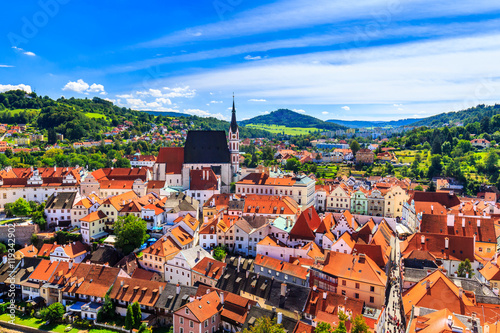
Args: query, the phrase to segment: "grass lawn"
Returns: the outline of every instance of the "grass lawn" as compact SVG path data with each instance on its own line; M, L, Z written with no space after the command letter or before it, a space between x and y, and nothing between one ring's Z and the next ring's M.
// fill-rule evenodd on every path
M61 333L66 333L65 329L69 324L50 324L45 327L43 320L32 317L22 316L16 316L15 323L17 324L26 326L46 331ZM87 332L92 333L113 333L122 332L103 328L92 328ZM10 317L7 313L0 316L0 321L10 321ZM81 330L73 327L68 333L76 333ZM154 333L164 333L162 330Z
M40 109L17 109L9 110L5 109L7 110L3 110L0 112L9 112L13 115L17 114L24 111L29 112L33 111L36 112L40 112Z
M105 115L98 113L86 112L88 113L84 113L85 116L92 119L97 119L104 118L106 119L107 117Z
M321 173L323 175L324 173L324 178L335 178L337 174L338 168L336 165L329 165L325 166L318 166L317 169L317 173Z
M253 124L249 124L245 126L248 127L259 129L266 130L272 133L285 133L285 135L303 135L318 131L320 129L316 128L308 128L290 127L273 125Z
M45 331L49 331L61 333L65 333L65 329L68 324L50 324L45 327L43 320L32 317L18 316L16 314L15 323L17 324L27 326ZM7 313L0 316L0 321L10 321L10 317ZM80 330L74 328L68 332L71 333L76 333Z

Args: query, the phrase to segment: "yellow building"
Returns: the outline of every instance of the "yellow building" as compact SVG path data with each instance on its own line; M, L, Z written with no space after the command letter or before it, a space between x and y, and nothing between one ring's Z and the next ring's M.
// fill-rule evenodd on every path
M81 219L80 218L81 231L83 242L87 244L91 244L93 240L101 238L107 235L105 231L106 220L106 216L103 212L98 210L89 214Z
M384 197L384 217L402 217L403 207L404 202L408 201L409 197L405 190L403 190L399 185L391 187Z

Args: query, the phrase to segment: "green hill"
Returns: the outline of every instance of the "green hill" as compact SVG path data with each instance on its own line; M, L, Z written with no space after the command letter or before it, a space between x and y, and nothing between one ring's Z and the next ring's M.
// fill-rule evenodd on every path
M279 109L277 110L265 115L261 115L250 119L239 122L240 125L255 125L259 124L264 125L272 125L289 127L300 128L310 128L328 130L346 129L346 127L338 124L326 122L311 116L302 114L286 109Z
M465 125L476 122L480 122L483 117L491 117L497 114L500 114L500 104L486 106L482 104L475 107L460 111L455 111L443 113L433 116L422 119L410 125L418 127L420 126L439 127L443 126L446 124L452 125L461 124Z
M391 128L405 126L411 126L415 123L424 119L422 118L407 118L409 119L404 119L388 121L364 121L358 120L352 121L332 119L326 121L349 127L350 128L373 128L377 127L386 128L390 127Z

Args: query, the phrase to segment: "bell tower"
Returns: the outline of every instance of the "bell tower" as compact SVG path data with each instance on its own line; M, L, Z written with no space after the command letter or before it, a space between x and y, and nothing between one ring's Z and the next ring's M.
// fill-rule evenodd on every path
M239 129L236 120L236 114L234 98L234 93L233 98L232 117L228 137L229 149L231 157L231 163L232 171L233 175L238 172L239 168L239 147L240 143L239 134Z

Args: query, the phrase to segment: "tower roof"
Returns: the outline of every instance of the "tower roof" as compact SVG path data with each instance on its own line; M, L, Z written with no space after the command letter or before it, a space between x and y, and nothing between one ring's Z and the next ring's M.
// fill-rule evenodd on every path
M238 126L236 120L236 112L235 108L234 95L233 96L233 102L232 113L232 117L230 126L230 130L232 133L236 133L238 130Z

